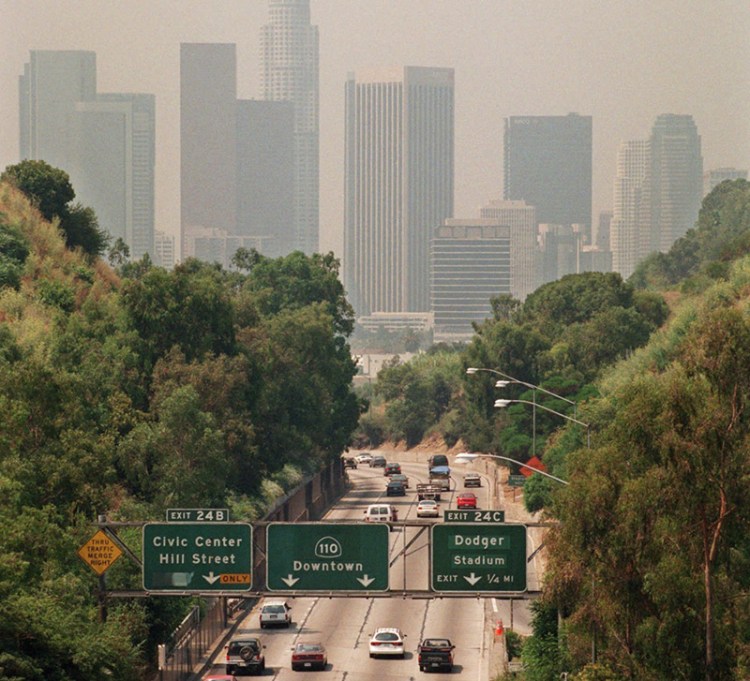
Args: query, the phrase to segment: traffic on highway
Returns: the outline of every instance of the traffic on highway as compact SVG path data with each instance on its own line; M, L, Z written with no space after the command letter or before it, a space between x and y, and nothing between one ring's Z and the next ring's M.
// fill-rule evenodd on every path
M370 521L373 530L383 530L372 535L372 552L377 553L381 540L387 554L386 577L388 594L373 598L321 595L317 597L267 596L243 617L203 678L228 674L258 674L279 679L297 678L298 671L315 670L315 678L354 681L389 679L412 679L423 670L436 672L430 678L449 672L453 679L489 680L498 605L493 598L463 597L441 598L440 593L429 595L431 576L430 533L432 525L449 526L444 511L458 508L458 496L465 494L464 471L451 469L449 487L441 491L439 499L428 499L429 514L416 491L417 485L429 484L429 470L423 461L404 461L395 453L373 457L364 453L348 453L346 466L351 488L320 521L333 523ZM490 480L472 470L469 480L476 503L468 507L483 512L490 511L493 504ZM474 543L489 551L506 539L484 535L478 531L450 535L455 543ZM289 608L282 626L272 628L262 621L264 605L282 602ZM450 654L418 654L423 640L449 640ZM471 589L471 581L480 579L481 570L468 567L467 576L454 578L461 584L446 584L447 590ZM313 571L315 562L298 559L300 572L287 574L286 565L277 571L282 579L305 581L304 566ZM273 542L292 541L304 523L276 527L281 536ZM333 535L321 544L325 555L334 555L347 540L337 542ZM389 495L390 472L404 487L403 494ZM246 662L236 656L242 648L231 641L257 641L246 649ZM376 568L371 575L353 574L358 580L380 578ZM392 524L393 519L420 522L408 525ZM345 557L330 563L346 565ZM367 589L379 586L368 582ZM290 557L288 566L296 567ZM416 598L413 592L425 592Z

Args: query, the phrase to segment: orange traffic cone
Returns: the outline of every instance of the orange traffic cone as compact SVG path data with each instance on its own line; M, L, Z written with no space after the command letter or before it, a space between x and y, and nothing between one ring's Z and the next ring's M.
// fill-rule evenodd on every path
M495 635L498 636L502 636L504 633L504 629L502 620L498 620L496 623L495 631Z

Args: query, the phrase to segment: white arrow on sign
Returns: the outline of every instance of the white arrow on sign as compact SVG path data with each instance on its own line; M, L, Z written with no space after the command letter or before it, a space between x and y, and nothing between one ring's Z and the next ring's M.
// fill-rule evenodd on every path
M203 577L209 584L213 584L221 578L221 575L214 575L213 571L212 571L207 575L203 575Z
M464 579L472 586L474 586L477 582L481 580L483 578L480 576L476 576L473 572L468 576L464 576Z
M365 574L363 578L357 578L358 583L359 582L366 588L375 581L375 578L369 578L367 574Z
M288 587L292 587L295 583L299 581L299 578L294 578L291 573L285 578L281 578L281 581L285 583Z

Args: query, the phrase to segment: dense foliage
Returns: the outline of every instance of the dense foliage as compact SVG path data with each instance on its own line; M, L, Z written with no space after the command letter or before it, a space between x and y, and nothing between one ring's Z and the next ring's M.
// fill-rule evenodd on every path
M544 600L535 608L534 635L522 647L526 679L553 681L566 671L570 680L720 681L750 678L750 416L747 403L750 398L750 184L742 180L722 183L705 198L696 226L666 254L652 255L626 283L615 274L591 273L567 277L539 288L522 303L504 296L492 301L493 318L478 326L472 342L448 363L451 399L435 412L434 381L423 364L390 367L380 372L378 389L389 397L383 409L386 432L406 438L402 425L419 419L421 432L439 429L444 415L459 412L460 435L471 449L526 460L534 446L550 472L571 481L566 487L534 475L524 486L526 506L559 523L547 538L550 549ZM499 413L492 404L500 396L520 400ZM545 407L589 425L585 428L539 409ZM467 367L491 368L498 372L482 371L463 377ZM509 379L502 389L494 386L500 377ZM536 439L531 435L536 411Z
M106 623L98 617L95 574L75 554L93 533L92 521L101 513L113 520L150 520L162 518L167 507L229 507L234 519L256 519L275 495L339 455L348 443L362 407L350 388L355 369L346 341L354 316L344 297L334 256L293 254L273 261L251 252L243 262L249 268L231 272L197 261L187 261L170 272L152 266L148 260L122 264L119 274L85 249L71 250L56 226L69 199L64 173L51 172L53 188L35 189L33 203L15 187L24 182L0 182L0 406L4 415L0 425L0 679L82 681L103 676L121 680L138 679L153 660L154 645L173 629L186 604L178 599L148 599L111 603ZM110 588L139 589L140 575L132 563L122 558L106 573ZM37 211L53 203L46 218ZM136 533L125 542L137 546Z

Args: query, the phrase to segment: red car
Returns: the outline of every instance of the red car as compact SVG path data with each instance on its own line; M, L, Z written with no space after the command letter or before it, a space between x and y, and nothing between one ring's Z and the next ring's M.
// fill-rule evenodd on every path
M477 499L475 494L471 493L463 493L458 495L456 501L458 509L466 508L477 509Z
M291 667L293 671L316 668L323 670L327 667L327 655L326 650L322 643L316 642L311 643L299 642L292 648Z

